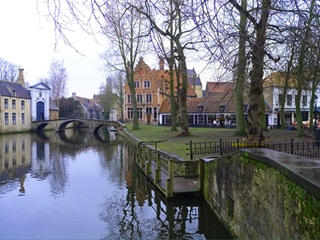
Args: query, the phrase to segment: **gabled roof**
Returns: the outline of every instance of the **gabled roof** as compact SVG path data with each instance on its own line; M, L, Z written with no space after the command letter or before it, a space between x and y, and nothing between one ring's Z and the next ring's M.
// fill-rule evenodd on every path
M155 69L151 69L148 64L147 65L142 57L141 57L138 62L136 66L134 71L135 75L134 77L135 81L140 80L144 80L147 78L157 85L157 86L162 94L163 93L170 94L169 81L169 71L167 70L161 69L157 70ZM187 97L195 97L197 96L195 90L194 90L189 81L188 86L187 93ZM176 76L175 74L174 79L175 95L177 95L177 83ZM182 82L181 77L180 75L180 83ZM128 83L126 83L127 87ZM191 76L193 76L192 73Z
M3 96L13 97L29 99L31 98L30 95L29 91L21 85L22 84L6 81L0 81L0 95Z
M198 86L202 86L201 79L200 81L199 75L198 77L194 69L188 69L187 71L188 81L192 86L194 85Z
M234 91L236 84L235 82L207 82L206 88L207 92L208 93L210 94L225 93L225 94Z
M32 86L29 86L30 89L45 90L51 90L51 88L43 82L39 82L41 83L38 83Z
M59 111L59 109L54 101L50 98L49 101L49 108L50 110L54 110Z
M277 87L282 88L285 86L286 74L288 73L284 72L279 72L281 71L272 73L266 77L263 81L264 87ZM292 73L289 77L288 82L288 87L291 88L297 88L297 78L296 74ZM310 89L310 86L308 85L308 81L303 81L302 84L303 89Z
M77 96L76 98L82 105L82 106L88 110L100 110L102 109L100 105L99 105L95 99L91 99L80 97Z

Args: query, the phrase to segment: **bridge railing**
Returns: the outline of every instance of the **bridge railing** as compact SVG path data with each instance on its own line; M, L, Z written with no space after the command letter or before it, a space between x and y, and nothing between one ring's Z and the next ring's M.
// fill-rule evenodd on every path
M178 161L176 156L171 155L158 150L157 145L160 141L156 141L152 142L140 142L138 145L138 150L137 154L138 158L138 166L147 176L151 176L153 180L154 185L158 187L163 193L167 198L174 197L175 187L174 181L175 177L194 178L199 178L200 174L200 170L199 166L198 161L179 160Z

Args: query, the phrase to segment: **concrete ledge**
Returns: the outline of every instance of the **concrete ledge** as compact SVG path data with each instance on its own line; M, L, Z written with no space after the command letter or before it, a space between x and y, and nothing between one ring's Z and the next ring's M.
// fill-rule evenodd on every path
M241 156L261 162L273 167L280 172L290 179L315 196L320 200L320 159L310 159L293 155L275 151L274 150L259 148L261 149L244 149L240 150Z

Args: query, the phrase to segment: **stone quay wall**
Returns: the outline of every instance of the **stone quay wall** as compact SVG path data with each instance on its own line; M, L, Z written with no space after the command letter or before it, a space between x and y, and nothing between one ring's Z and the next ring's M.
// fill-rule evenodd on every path
M202 161L203 167L203 193L204 197L227 227L234 236L241 239L320 239L320 160L313 160L265 149L245 149L225 157Z

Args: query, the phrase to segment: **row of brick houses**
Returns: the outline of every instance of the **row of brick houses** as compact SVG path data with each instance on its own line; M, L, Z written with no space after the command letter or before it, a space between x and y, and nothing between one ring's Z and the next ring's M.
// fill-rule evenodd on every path
M26 87L23 73L23 69L19 69L19 73L17 82L4 81L0 81L0 133L30 131L32 121L37 121L53 119L59 119L59 109L52 99L51 101L50 94L51 89L45 83L41 82L31 86ZM103 115L103 111L99 104L97 99L89 99L78 97L74 96L81 104L84 113L83 115L87 118L96 118L100 119Z
M202 90L202 84L194 69L188 71L188 84L187 101L189 120L189 126L206 126L215 125L234 126L235 118L235 99L234 94L235 86L235 82L207 82L205 90ZM160 59L159 69L151 69L145 62L143 58L140 58L135 68L135 72L134 76L139 122L148 124L171 125L170 102L169 75L168 70L164 69L164 62ZM265 114L266 124L271 127L276 127L280 125L280 100L283 90L284 73L276 73L269 76L264 79ZM297 93L296 89L292 85L286 94L285 111L286 124L288 125L295 121L295 97ZM303 121L309 120L311 92L307 85L302 92L302 97L301 106ZM125 96L124 102L125 116L125 121L131 121L133 117L131 94L127 83L124 88ZM248 92L249 86L245 86L244 101L244 111L246 116L248 108ZM176 89L174 94L177 96Z

